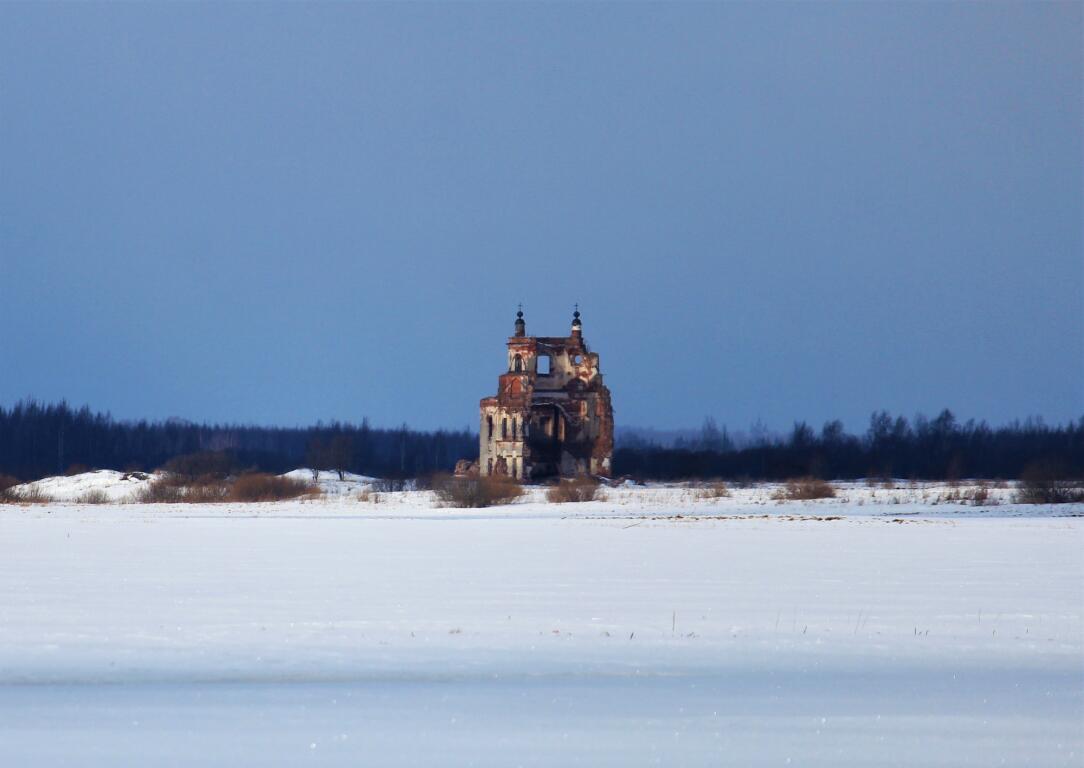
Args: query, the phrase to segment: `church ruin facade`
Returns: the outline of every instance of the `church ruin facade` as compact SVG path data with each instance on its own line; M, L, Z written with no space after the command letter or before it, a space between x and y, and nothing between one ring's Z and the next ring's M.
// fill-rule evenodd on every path
M507 341L507 371L499 376L498 394L480 401L480 445L479 472L483 475L502 475L525 481L584 475L609 476L613 449L613 415L610 395L599 369L599 355L590 351L583 337L579 310L574 312L570 335L566 337L527 337L522 310L517 313L513 335Z

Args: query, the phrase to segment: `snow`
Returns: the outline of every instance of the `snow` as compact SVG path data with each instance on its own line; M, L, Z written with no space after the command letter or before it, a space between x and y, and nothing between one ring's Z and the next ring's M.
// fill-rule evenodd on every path
M1032 516L1055 513L1056 509L1013 505L1014 486L1008 483L993 484L970 481L955 484L896 480L871 486L863 482L833 482L838 497L803 504L783 503L774 498L783 486L776 482L729 488L729 496L718 499L705 498L704 489L679 483L639 485L627 479L603 491L604 500L580 506L578 511L609 515L625 515L636 510L657 510L662 514L671 514L671 508L685 514L719 513L775 514L814 510L816 514L838 514L841 508L848 515L983 514ZM84 474L48 478L15 487L16 494L39 493L56 502L79 502L89 492L103 492L110 502L134 502L137 492L156 476L98 469ZM315 484L328 502L352 501L365 492L374 493L384 512L393 507L397 512L431 510L438 507L434 495L428 492L376 492L378 478L346 472L341 480L337 471L316 471ZM528 487L523 498L502 510L513 515L565 516L567 509L547 503L545 487ZM314 471L301 467L282 476L314 483ZM988 497L981 507L965 499L981 487ZM336 507L336 512L358 513L356 509Z
M485 510L442 509L425 491L377 494L368 502L345 490L320 499L267 505L0 505L0 765L60 765L537 765L1080 766L1084 748L1084 506L1029 508L1008 503L1012 489L996 489L1004 503L990 507L934 502L956 489L939 484L887 490L851 483L834 500L778 503L769 488L735 489L729 499L703 500L686 487L609 488L606 502L548 505L536 489L516 504Z
M86 497L89 493L102 494L111 502L131 502L139 491L153 480L153 475L139 472L127 473L111 470L95 470L89 472L68 476L51 477L17 486L13 489L18 494L37 492L44 494L48 499L64 502L75 502Z
M94 470L89 472L67 476L51 477L17 486L13 489L18 494L38 493L53 501L62 502L78 502L85 499L88 493L102 493L111 502L134 502L139 491L158 475L138 472L127 473L111 470ZM347 472L341 481L337 472L319 471L315 483L312 469L298 469L287 473L283 476L315 484L323 494L334 497L354 495L370 487L376 478Z
M322 470L315 472L316 476L315 483L322 493L331 496L352 496L371 487L377 478L351 473L343 473L342 480L337 472ZM296 469L282 476L312 484L314 480L314 471L309 469Z

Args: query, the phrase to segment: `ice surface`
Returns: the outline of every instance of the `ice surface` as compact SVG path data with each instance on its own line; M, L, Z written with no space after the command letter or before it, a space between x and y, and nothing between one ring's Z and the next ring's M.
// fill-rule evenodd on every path
M699 501L685 488L622 488L607 501L581 505L545 505L537 493L510 507L472 511L435 508L427 492L384 494L377 504L342 495L324 501L241 505L0 506L0 765L654 765L1005 765L1080 766L1084 749L1084 525L1080 508L975 507L922 503L920 489L897 503L848 485L839 501L775 504L766 489L748 489L727 500Z

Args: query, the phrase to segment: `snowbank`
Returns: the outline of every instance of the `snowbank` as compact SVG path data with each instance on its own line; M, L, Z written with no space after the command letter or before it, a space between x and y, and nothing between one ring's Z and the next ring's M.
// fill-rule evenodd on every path
M532 501L492 510L435 510L416 492L376 504L347 499L265 505L109 506L62 505L0 508L0 762L15 765L115 765L160 762L193 765L615 765L985 766L995 764L1080 765L1084 703L1083 518L950 514L930 506L914 516L877 515L838 501L780 505L729 499L724 504L753 505L760 513L713 512L706 502L550 505ZM660 497L682 489L631 489Z
M111 470L95 470L90 472L67 476L51 477L17 486L13 490L18 495L41 495L50 500L60 502L77 502L90 499L97 501L124 502L133 501L137 493L153 480L153 475L139 472L128 473Z
M316 479L314 484L326 495L334 497L340 497L355 496L362 491L370 488L377 479L372 477L351 473L345 473L342 480L337 472L320 470L316 472ZM314 483L314 470L302 468L283 474L284 477L295 479L310 483Z
M513 517L563 517L574 515L609 517L637 516L802 515L859 517L964 516L1009 517L1059 516L1084 513L1084 505L1015 505L1013 484L970 481L955 483L892 481L871 486L864 482L835 482L836 498L810 501L779 501L780 483L763 483L729 488L729 496L716 498L705 488L681 484L637 484L627 481L603 489L599 501L573 505L549 504L544 487L532 486L513 504L491 509L491 514ZM426 491L376 492L378 478L349 473L341 480L336 472L319 471L315 483L323 495L299 508L297 501L262 504L249 510L262 515L317 513L311 505L320 505L319 514L377 516L393 515L419 516L476 516L477 512L441 508L433 492ZM137 492L154 478L148 475L101 470L68 477L53 477L15 487L16 494L37 494L61 503L134 501ZM313 483L313 470L300 468L283 476Z

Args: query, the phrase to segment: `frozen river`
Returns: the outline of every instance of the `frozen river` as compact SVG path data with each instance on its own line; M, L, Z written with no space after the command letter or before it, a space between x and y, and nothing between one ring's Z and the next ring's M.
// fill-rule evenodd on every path
M179 507L53 505L0 509L0 765L527 765L1080 766L1084 760L1084 517L1022 516L1022 509L955 515L913 508L902 518L850 507L794 504L762 518L723 508L674 509L527 504L470 514L401 504L377 515L345 500L323 504Z

